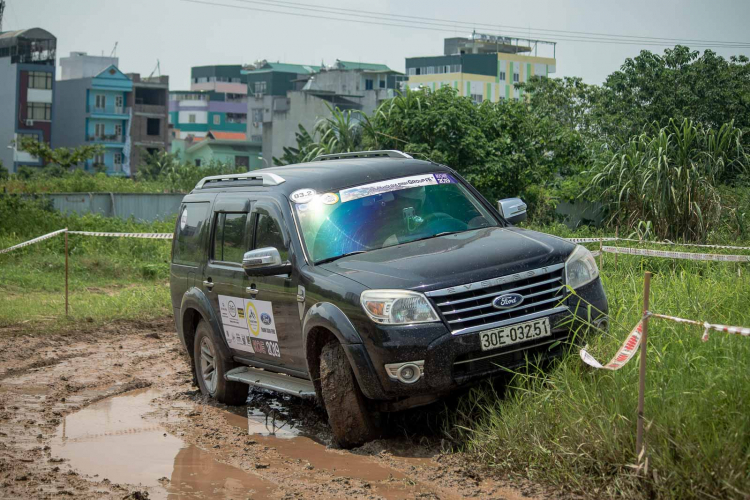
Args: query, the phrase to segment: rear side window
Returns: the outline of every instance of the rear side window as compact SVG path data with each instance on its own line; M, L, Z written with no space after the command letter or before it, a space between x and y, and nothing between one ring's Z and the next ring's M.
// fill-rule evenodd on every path
M178 264L197 267L200 264L203 253L202 242L205 241L204 236L207 229L207 216L209 205L206 201L201 203L187 203L183 205L178 218L175 239L173 257L173 263Z
M216 219L213 253L213 259L219 261L241 263L243 257L249 246L246 235L247 219L247 213L218 213Z
M283 261L287 261L288 253L284 243L284 238L278 223L274 218L266 214L258 214L257 217L255 239L255 248L274 247L278 250Z

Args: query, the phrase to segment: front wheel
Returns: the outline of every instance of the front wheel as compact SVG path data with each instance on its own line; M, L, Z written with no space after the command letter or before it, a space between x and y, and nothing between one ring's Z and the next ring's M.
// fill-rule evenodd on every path
M201 321L197 326L194 347L194 367L199 387L202 393L215 399L221 403L229 405L240 405L246 403L248 392L248 386L242 383L229 381L224 378L225 373L236 366L231 360L225 359L215 342L209 326L205 321Z
M343 348L337 341L332 341L323 347L320 360L320 371L323 401L334 436L335 441L343 448L351 448L362 444L374 438L377 431L373 415L367 407L367 402L358 385Z

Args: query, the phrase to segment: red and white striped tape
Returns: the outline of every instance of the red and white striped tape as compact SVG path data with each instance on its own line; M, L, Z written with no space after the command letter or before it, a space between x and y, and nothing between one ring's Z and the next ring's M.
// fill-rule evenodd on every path
M750 256L742 255L733 255L711 254L683 252L674 252L657 250L620 247L603 246L602 251L609 253L613 253L634 255L692 260L709 261L738 262L750 262Z
M580 358L588 365L598 369L605 369L615 371L620 369L632 359L638 350L642 335L642 319L633 329L625 340L620 348L613 358L605 365L600 364L585 348L580 350Z
M14 250L22 248L45 240L66 232L68 229L61 229L38 237L2 250L0 250L0 254L8 253Z
M733 246L725 245L694 244L688 243L681 243L666 241L651 241L628 238L612 237L595 238L564 238L568 241L575 243L591 243L617 241L637 242L643 244L667 245L676 246L696 247L705 248L730 249L739 250L750 250L750 247Z
M113 237L143 238L150 239L173 239L173 233L127 233L105 232L76 231L69 231L70 234L76 234L90 236Z
M575 243L589 243L604 242L615 241L621 238L611 237L605 237L603 238L564 238L568 241Z
M651 317L669 320L674 322L690 324L702 327L704 331L702 338L704 342L708 340L708 331L710 330L721 331L727 333L750 337L750 328L745 327L721 325L722 324L714 324L692 320L666 315L648 312L647 314Z

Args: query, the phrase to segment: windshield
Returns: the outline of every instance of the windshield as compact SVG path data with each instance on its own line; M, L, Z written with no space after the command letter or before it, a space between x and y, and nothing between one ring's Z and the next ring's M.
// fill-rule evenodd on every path
M331 193L317 194L310 190L300 190L291 195L300 224L304 242L312 262L318 263L354 252L368 251L432 237L445 233L450 233L497 225L497 221L465 187L449 174L438 173L413 176L358 186Z

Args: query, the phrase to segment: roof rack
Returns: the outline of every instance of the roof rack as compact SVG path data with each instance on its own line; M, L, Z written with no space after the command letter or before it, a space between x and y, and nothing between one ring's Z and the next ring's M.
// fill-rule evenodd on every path
M376 150L374 151L369 151L351 152L331 154L320 155L314 158L312 161L324 161L341 159L362 158L372 158L383 157L407 159L413 159L413 157L403 152L396 150Z
M275 186L284 183L285 179L276 174L268 172L260 172L254 171L243 173L212 176L206 177L200 180L194 189L200 189L209 183L224 181L257 180L262 180L262 186Z

